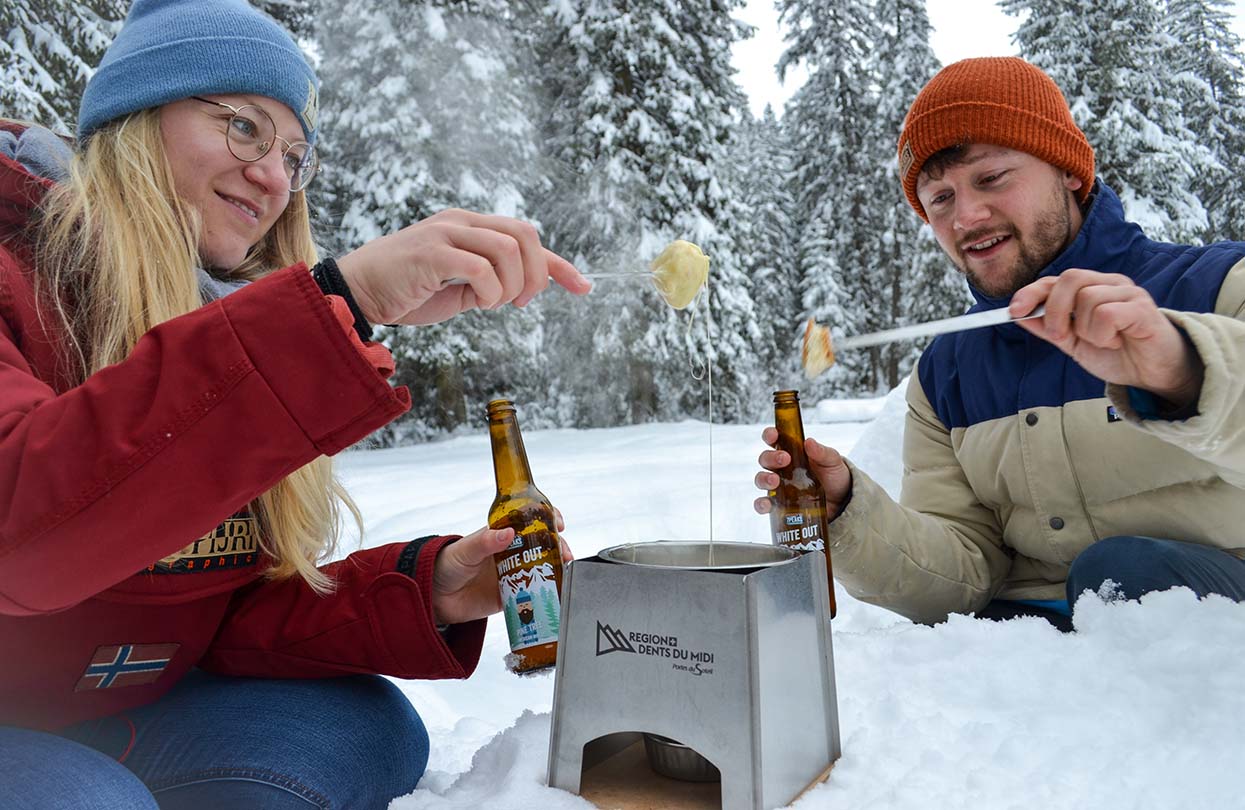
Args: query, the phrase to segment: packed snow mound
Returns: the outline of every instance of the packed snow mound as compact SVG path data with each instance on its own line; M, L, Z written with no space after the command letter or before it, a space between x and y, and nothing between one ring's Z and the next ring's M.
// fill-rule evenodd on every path
M898 500L902 479L902 445L907 406L905 394L910 378L906 378L884 398L861 401L872 403L873 418L847 454L850 461L863 470L890 494L892 498Z
M412 808L446 810L534 810L592 810L594 806L578 796L545 786L545 780L550 731L550 714L525 711L512 726L496 736L476 753L468 771L455 778L443 773L428 772L415 792L392 802L389 810L408 810Z
M873 420L881 412L885 398L880 396L871 398L836 398L819 401L813 408L809 418L813 421L824 423L851 422L867 422Z
M843 753L829 780L792 806L798 810L971 808L1126 807L1131 810L1240 807L1243 784L1240 769L1245 670L1238 651L1245 648L1245 606L1220 597L1199 600L1185 588L1146 596L1141 602L1104 602L1089 596L1077 606L1074 634L1061 634L1039 618L992 622L957 616L935 627L898 623L861 632L835 630L834 643ZM395 800L391 810L530 810L584 810L591 806L579 797L545 787L550 715L527 713L481 748L461 776L431 771L413 794Z

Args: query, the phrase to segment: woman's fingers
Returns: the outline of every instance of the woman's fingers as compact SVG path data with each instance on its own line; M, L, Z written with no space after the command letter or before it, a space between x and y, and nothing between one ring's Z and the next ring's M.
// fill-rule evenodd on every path
M592 282L586 278L568 261L559 255L545 248L546 259L550 277L561 286L573 294L582 295L591 290Z
M452 226L445 230L449 245L462 253L453 264L462 266L463 271L460 276L454 266L445 272L455 273L452 277L464 279L475 291L478 299L484 308L493 309L512 301L523 291L525 275L522 252L516 240L507 234L486 228L459 226Z
M509 528L501 529L491 529L486 527L478 530L446 548L446 552L453 551L452 555L447 553L438 556L438 565L442 556L447 557L447 563L456 567L455 574L469 574L485 560L491 559L492 555L505 549L514 538L514 530Z
M513 240L518 252L518 267L521 271L521 284L516 288L507 285L507 296L502 303L512 301L517 306L524 306L546 289L551 278L569 290L579 294L587 292L591 285L569 262L543 246L537 231L530 223L509 217L481 214L465 211L455 211L453 218L467 226L504 235Z
M511 218L449 208L392 234L371 241L338 260L338 264L364 314L371 322L420 324L437 323L472 308L495 309L509 302L522 307L547 288L551 278L575 294L585 294L592 286L568 261L545 248L532 224Z

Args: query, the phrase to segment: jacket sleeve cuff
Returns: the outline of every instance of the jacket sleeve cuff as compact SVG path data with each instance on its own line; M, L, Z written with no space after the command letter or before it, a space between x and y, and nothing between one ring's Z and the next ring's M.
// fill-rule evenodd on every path
M1245 324L1223 316L1203 313L1190 313L1163 309L1163 313L1185 334L1204 364L1204 377L1201 391L1197 400L1177 414L1165 412L1157 398L1147 391L1112 383L1106 385L1105 394L1120 415L1128 422L1167 441L1185 446L1196 453L1199 446L1214 443L1214 434L1240 407L1242 400L1242 384L1235 370L1241 356L1237 343L1245 332Z
M346 301L338 295L327 295L326 299L334 316L346 335L351 344L373 367L384 380L390 378L396 370L392 355L383 344L363 339L356 329L350 309Z
M410 406L409 391L390 387L367 352L359 350L362 342L342 326L330 303L302 263L273 273L219 302L251 364L319 452L331 456L395 418ZM318 357L323 368L308 367L307 356ZM274 317L282 320L281 329L271 327Z
M330 257L322 260L312 270L312 276L326 296L340 297L346 304L350 314L350 326L364 343L370 342L374 330L358 305L352 291L342 275L334 259Z
M1146 390L1130 386L1126 388L1128 402L1134 412L1143 420L1149 420L1160 419L1168 421L1179 421L1190 418L1197 414L1196 401L1177 409L1165 406L1160 398Z
M850 567L849 561L860 544L860 539L867 531L870 512L879 506L879 497L889 498L882 488L865 473L845 458L851 472L852 478L852 492L849 500L840 514L827 525L827 535L836 572L840 571L839 555L843 555L845 561L841 573L847 573Z
M438 630L432 603L433 579L436 558L441 549L460 538L456 535L421 538L406 544L394 544L382 568L395 572L380 577L372 588L370 618L374 631L383 638L397 665L396 672L418 673L408 677L426 677L429 670L442 672L435 677L466 678L473 672L478 663L487 624L485 619L452 625L444 632ZM412 546L416 551L413 569L408 572L402 568L409 565ZM393 617L409 617L413 613L421 618L414 622ZM402 580L413 581L415 587L400 587Z
M1116 385L1107 385L1106 394L1121 415L1135 428L1173 445L1219 468L1219 476L1236 487L1245 486L1245 376L1238 371L1245 365L1245 322L1221 315L1162 310L1176 325L1186 332L1204 362L1204 377L1195 415L1183 420L1145 419L1132 407L1125 389Z

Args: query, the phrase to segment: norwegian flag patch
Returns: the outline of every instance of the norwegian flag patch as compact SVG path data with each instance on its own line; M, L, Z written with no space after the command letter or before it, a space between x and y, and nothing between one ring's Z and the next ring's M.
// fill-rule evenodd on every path
M180 644L169 643L165 644L130 644L101 646L96 649L82 676L75 687L75 691L124 687L148 684L158 679L172 659Z

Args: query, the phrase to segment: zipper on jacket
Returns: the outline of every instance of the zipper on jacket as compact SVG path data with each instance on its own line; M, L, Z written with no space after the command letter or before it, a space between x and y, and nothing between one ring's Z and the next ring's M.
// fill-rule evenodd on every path
M1101 539L1095 525L1091 510L1089 509L1082 485L1080 481L1079 474L1072 455L1066 429L1067 401L1060 405L1060 424L1061 434L1069 469L1071 470L1079 501L1090 529L1093 543Z

